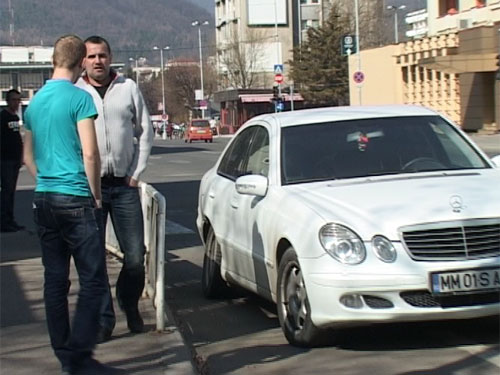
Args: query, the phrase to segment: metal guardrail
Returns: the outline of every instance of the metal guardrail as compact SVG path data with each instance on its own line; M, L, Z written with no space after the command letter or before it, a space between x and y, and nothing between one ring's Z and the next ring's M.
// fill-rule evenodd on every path
M156 323L157 331L163 331L165 328L165 296L164 277L165 255L165 235L166 203L165 198L155 189L150 185L140 182L139 186L141 190L141 202L144 221L144 240L146 249L145 260L146 275L145 286L145 291L146 295L153 299L153 303L156 309ZM108 218L106 232L106 248L108 251L123 260L123 254L120 250L111 221Z

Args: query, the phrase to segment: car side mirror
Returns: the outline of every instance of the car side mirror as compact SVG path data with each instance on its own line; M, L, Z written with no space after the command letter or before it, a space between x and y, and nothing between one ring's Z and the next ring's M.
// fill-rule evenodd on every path
M267 177L260 175L245 175L236 179L236 189L239 194L249 195L263 197L266 195L268 186L268 181Z
M496 167L496 168L500 168L500 155L495 155L497 156L494 156L491 160L494 164Z

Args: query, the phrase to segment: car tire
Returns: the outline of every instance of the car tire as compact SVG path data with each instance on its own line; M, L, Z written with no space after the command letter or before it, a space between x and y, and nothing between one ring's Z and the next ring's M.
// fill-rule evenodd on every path
M192 143L192 139L189 139L189 143Z
M212 228L210 228L205 243L205 251L203 263L202 278L202 289L203 293L206 298L215 298L223 296L228 287L221 275L221 257L220 246L218 241Z
M313 347L323 344L324 332L315 326L311 319L311 311L300 267L297 256L293 248L289 247L285 252L279 264L277 292L277 306L279 321L284 334L290 344L299 347Z
M210 139L210 143L213 143L213 139Z

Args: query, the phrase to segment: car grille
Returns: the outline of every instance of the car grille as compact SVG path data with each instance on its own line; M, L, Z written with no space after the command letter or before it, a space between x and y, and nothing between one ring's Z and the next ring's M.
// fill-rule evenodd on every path
M413 259L429 261L437 260L459 260L476 259L489 257L500 256L500 219L489 219L487 220L480 220L446 223L440 223L407 227L402 228L401 232L404 244L408 250Z
M496 292L480 293L470 294L454 295L438 297L433 296L430 292L423 290L419 291L403 292L399 294L403 300L412 306L422 308L440 307L445 308L481 305L499 303L500 301L500 293Z

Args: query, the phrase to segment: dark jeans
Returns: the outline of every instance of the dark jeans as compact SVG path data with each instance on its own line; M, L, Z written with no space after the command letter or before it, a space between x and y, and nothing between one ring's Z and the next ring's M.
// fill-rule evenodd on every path
M1 213L1 226L11 224L14 220L14 200L17 181L21 164L19 161L1 161L0 170L1 168L1 194L0 192L1 199L0 203Z
M44 289L44 296L48 328L52 347L63 368L75 368L82 361L91 356L97 337L100 308L108 285L105 263L105 252L102 233L103 232L101 210L95 208L92 198L53 193L34 193L34 219L37 225L41 246L45 280ZM70 284L69 277L71 256L72 256L78 273L80 286L75 314L71 328L70 323L67 298Z
M125 309L137 307L144 288L145 279L144 258L145 251L142 209L138 188L130 187L125 184L124 178L107 179L103 178L101 183L104 225L106 225L107 217L109 213L120 248L124 255L123 265L116 283L116 296L121 309ZM100 323L102 327L112 330L115 324L115 318L111 294L108 287L108 292L104 300Z

